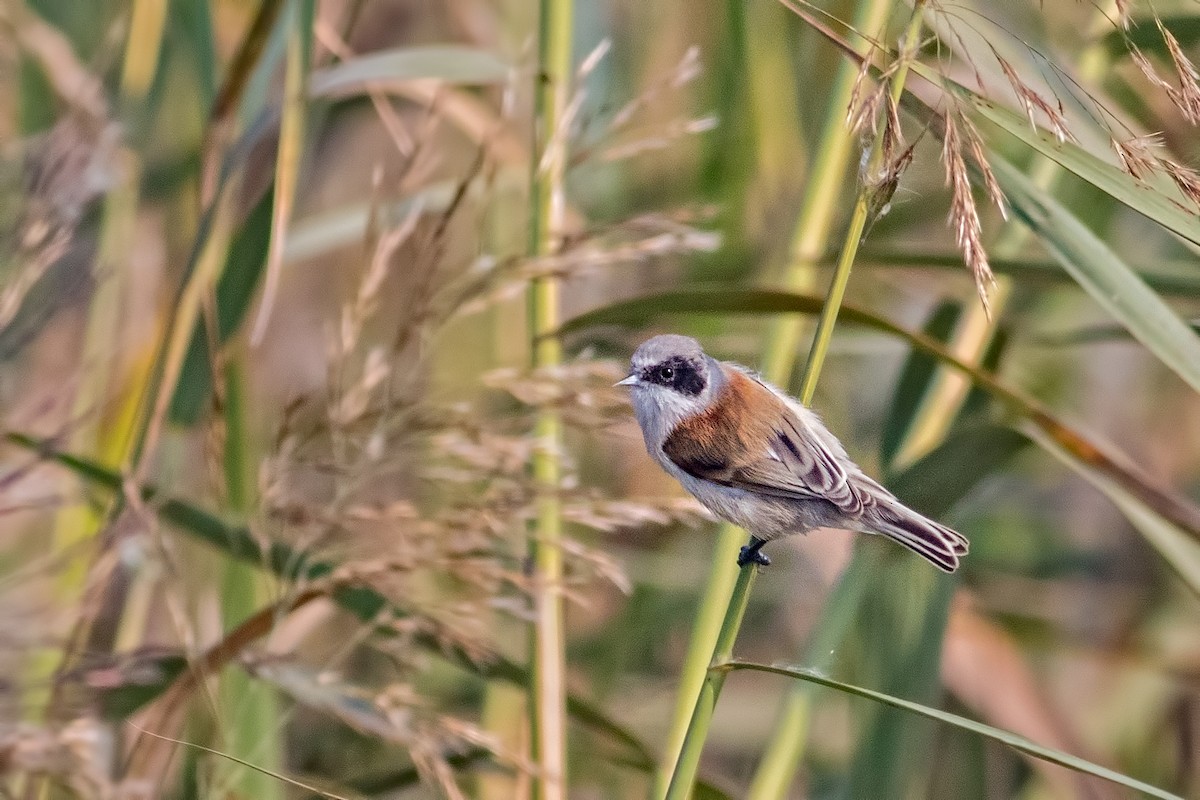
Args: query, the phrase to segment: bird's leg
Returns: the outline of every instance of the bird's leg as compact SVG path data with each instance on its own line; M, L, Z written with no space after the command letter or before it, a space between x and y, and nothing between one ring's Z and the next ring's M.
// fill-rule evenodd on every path
M743 567L748 564L752 563L764 566L770 565L771 561L768 556L761 552L761 548L765 545L766 541L755 536L751 536L751 543L741 548L738 556L737 563L739 567Z

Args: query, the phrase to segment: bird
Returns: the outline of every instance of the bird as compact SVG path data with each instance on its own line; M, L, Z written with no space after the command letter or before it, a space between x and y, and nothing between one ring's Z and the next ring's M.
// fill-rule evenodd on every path
M738 566L771 564L761 549L770 540L819 528L836 528L884 536L917 553L944 572L954 572L969 549L965 536L906 507L889 491L862 471L816 413L740 364L719 361L706 354L697 340L682 335L658 335L642 343L633 354L629 374L615 385L628 388L648 452L659 465L717 517L746 529L752 537L738 554Z

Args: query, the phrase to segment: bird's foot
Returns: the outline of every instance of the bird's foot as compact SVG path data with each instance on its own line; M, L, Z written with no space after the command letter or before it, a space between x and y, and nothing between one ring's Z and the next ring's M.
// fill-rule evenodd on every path
M763 566L769 566L771 562L770 558L760 551L765 544L765 540L754 537L751 544L742 547L739 552L737 563L740 568L752 563Z

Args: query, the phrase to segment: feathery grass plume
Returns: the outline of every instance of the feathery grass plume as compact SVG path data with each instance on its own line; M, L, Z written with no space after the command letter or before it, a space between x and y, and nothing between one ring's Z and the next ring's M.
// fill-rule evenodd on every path
M257 657L244 664L255 676L278 687L305 706L327 713L362 734L405 748L423 780L447 798L464 798L450 759L462 753L482 748L497 764L514 769L530 769L514 754L508 753L496 740L473 723L438 712L412 684L407 682L390 682L379 688L346 681L340 676L327 671L317 671L286 659Z
M1182 51L1173 36L1160 24L1177 74L1178 86L1162 77L1146 55L1134 44L1128 43L1130 58L1152 85L1161 88L1186 120L1193 125L1200 124L1200 89L1197 85L1197 73L1195 67Z
M846 122L851 131L863 135L868 129L873 133L879 105L886 94L885 84L881 81L876 83L870 79L876 47L872 45L871 49L862 60L854 80L847 109Z
M1192 168L1171 159L1161 158L1159 162L1165 172L1182 194L1200 211L1200 172Z
M109 766L113 746L112 733L108 726L93 717L78 717L63 724L45 727L31 724L0 725L0 776L15 778L49 777L80 797L107 800L118 797L117 788L111 780Z
M1174 34L1163 23L1161 17L1155 14L1155 23L1166 44L1178 82L1178 88L1168 93L1187 120L1193 124L1200 123L1200 75L1192 61L1188 58Z
M496 259L492 256L482 256L448 293L458 298L453 304L455 316L475 314L517 297L532 279L540 277L577 278L619 267L641 265L663 258L716 251L721 245L720 233L700 227L700 223L707 223L712 216L710 208L693 211L685 209L667 213L640 214L627 219L577 232L564 238L561 247L554 253L538 257Z
M982 175L985 189L991 202L997 209L1004 220L1008 220L1008 204L985 154L983 140L970 116L963 114L958 119L967 150Z
M1070 129L1061 100L1057 99L1053 104L1023 80L1015 68L992 47L992 53L1016 98L1028 117L1031 127L1037 130L1039 116L1043 118L1059 142L1078 141Z
M363 629L360 640L391 657L404 687L418 686L428 665L411 643L418 638L481 659L498 647L494 625L497 616L522 620L528 608L516 600L533 590L523 569L523 550L512 534L536 516L539 491L530 474L537 444L527 435L531 420L544 409L555 409L568 425L585 430L600 430L628 413L628 399L611 385L623 373L616 363L585 358L537 370L497 369L481 377L479 395L435 401L422 389L430 348L380 346L373 334L387 306L384 290L397 263L424 265L428 285L400 313L395 340L431 342L439 328L469 305L489 302L492 285L451 264L441 243L450 222L418 220L416 212L392 229L374 231L363 272L328 335L325 393L300 398L289 407L261 474L265 528L309 553L332 556L341 564L330 578L330 587L368 586L389 599L405 615L376 621L390 636L378 639ZM573 275L597 265L648 258L709 242L684 216L642 215L600 231L566 240L551 268ZM701 517L695 505L673 498L640 502L618 499L584 486L570 453L563 453L559 490L564 518L579 528L603 532L652 525L692 524ZM440 708L433 697L396 706L426 723L408 730L407 746L426 779L451 797L456 790L446 753L458 752L464 742L489 749L486 742L470 740L475 723ZM583 589L604 581L628 592L630 584L614 557L570 537L561 542L566 562L563 590L570 601L585 602ZM499 257L497 268L518 285L548 267L541 260ZM346 691L367 691L350 676L342 679ZM293 687L287 690L302 701L306 695Z
M868 196L867 220L862 235L864 239L877 221L888 213L891 202L903 173L912 162L916 142L905 146L899 119L898 105L885 93L881 107L886 110L880 136L880 166L872 175L869 171L869 159L863 159L860 180Z
M1160 158L1152 151L1162 145L1161 134L1148 134L1121 140L1111 138L1110 143L1116 154L1121 167L1133 177L1139 180L1144 180L1149 175L1161 170Z
M859 181L869 192L867 219L863 233L864 239L875 223L890 210L890 204L903 173L912 162L916 141L906 146L899 115L899 108L890 91L891 80L904 63L903 59L892 60L882 71L869 90L864 89L868 84L872 59L876 49L874 45L863 60L853 85L846 119L848 127L863 139L863 155L860 165ZM878 169L870 170L871 140L878 137L879 145Z
M94 119L81 112L63 114L46 133L31 138L6 155L0 167L0 283L0 331L8 326L17 314L31 289L66 252L74 237L76 228L88 206L115 183L120 169L118 154L120 134L117 125Z
M698 47L689 47L678 63L664 74L655 77L635 96L609 118L598 125L580 125L576 132L569 166L575 167L588 163L617 162L650 152L669 148L685 137L701 134L714 129L720 122L712 115L661 120L635 125L640 116L657 108L657 103L669 93L677 93L701 75L703 70ZM577 87L607 52L598 48L584 63L578 71ZM573 97L572 109L576 100L582 101L585 89L577 88ZM597 131L590 135L588 129L593 127Z
M1154 152L1163 146L1160 134L1149 134L1144 136L1134 137L1121 141L1113 139L1109 142L1117 154L1119 163L1128 174L1141 181L1153 173L1165 175L1177 188L1183 196L1200 210L1200 172L1175 160L1160 155Z
M1133 0L1115 0L1115 6L1117 14L1117 23L1122 29L1127 30L1131 23L1131 15L1133 4Z
M995 281L982 240L982 227L976 203L972 192L967 165L962 154L963 143L960 137L961 113L953 105L945 117L945 128L943 150L943 159L946 175L946 183L951 189L951 206L948 219L955 233L955 240L974 279L979 297L985 309L990 313L988 293Z

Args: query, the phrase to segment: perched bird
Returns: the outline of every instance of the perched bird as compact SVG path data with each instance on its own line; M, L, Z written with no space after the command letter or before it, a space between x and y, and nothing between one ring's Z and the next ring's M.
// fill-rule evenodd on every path
M825 526L883 535L918 553L944 571L953 572L969 548L964 536L911 510L851 461L842 445L814 412L738 364L711 359L694 338L661 334L643 343L633 355L630 374L616 385L630 387L635 413L650 455L716 516L749 530L753 540L739 552L738 565L771 563L760 550L768 540Z

